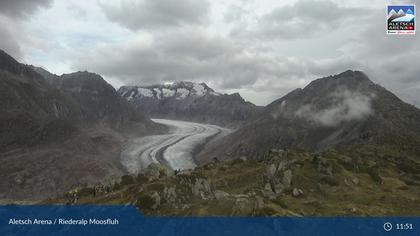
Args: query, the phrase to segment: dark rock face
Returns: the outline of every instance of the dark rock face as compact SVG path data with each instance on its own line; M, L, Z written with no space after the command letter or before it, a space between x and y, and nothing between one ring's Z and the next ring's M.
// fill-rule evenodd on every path
M210 123L224 126L237 127L245 123L253 118L260 112L261 108L245 101L239 94L228 95L215 92L204 83L199 84L190 82L178 82L170 84L147 86L123 86L117 91L121 96L133 104L140 110L144 111L145 114L151 117L186 120L203 123Z
M149 134L162 131L164 129L146 118L118 95L115 89L98 75L86 72L79 72L61 76L57 76L35 67L21 64L4 52L0 50L0 193L0 198L8 198L17 199L46 197L67 190L75 184L94 182L121 175L124 171L119 162L119 153L125 139L122 131L129 130L143 134Z
M356 71L347 71L337 75L315 80L303 89L297 89L268 105L260 116L251 123L221 140L218 147L209 147L201 153L198 159L202 161L216 157L223 159L245 156L257 158L263 156L265 152L271 148L298 148L313 151L320 151L333 148L343 150L359 145L385 148L392 152L408 152L420 156L420 110L413 106L405 103L393 94L382 87L370 81L364 73Z
M99 120L109 125L114 128L122 128L128 124L129 125L133 122L143 122L152 125L152 123L142 115L139 111L135 111L125 100L120 97L114 88L110 85L99 75L87 72L77 72L75 73L62 75L60 84L58 85L60 89L73 98L77 103L81 104L83 118L89 121L97 121Z

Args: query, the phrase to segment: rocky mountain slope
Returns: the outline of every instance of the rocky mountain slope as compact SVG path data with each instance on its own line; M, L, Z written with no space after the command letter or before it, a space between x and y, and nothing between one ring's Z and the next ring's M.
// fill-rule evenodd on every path
M116 91L98 75L86 72L81 72L60 76L55 76L46 71L39 73L31 66L21 64L0 49L0 128L0 198L35 198L44 197L67 189L82 182L90 183L108 178L113 175L120 176L123 172L118 160L120 150L125 138L122 132L127 129L146 134L156 133L164 129L146 118L118 95Z
M176 82L171 84L166 84L147 86L123 86L117 91L121 96L136 106L139 110L144 111L146 115L155 118L176 119L234 127L242 125L253 118L260 112L261 108L245 101L240 95L236 93L231 95L218 93L208 87L205 83L181 82Z
M396 96L381 86L373 83L364 73L356 71L347 71L340 74L319 79L312 82L303 89L297 89L268 105L260 116L249 124L223 139L216 146L209 147L198 156L197 160L202 163L211 160L212 158L225 159L237 158L243 156L257 158L264 156L266 152L272 148L297 148L312 151L319 151L333 149L344 151L351 151L365 149L374 152L387 153L398 156L405 156L410 155L420 157L420 110L413 106L405 103Z
M125 175L119 182L112 185L81 187L54 199L49 199L41 203L82 204L132 204L138 207L143 214L157 216L303 216L416 216L420 210L419 185L420 161L407 159L404 163L385 155L375 158L358 159L332 151L321 152L317 154L293 150L270 150L266 157L258 161L241 159L222 162L213 162L190 171L175 172L159 165L151 165L142 173L136 176Z

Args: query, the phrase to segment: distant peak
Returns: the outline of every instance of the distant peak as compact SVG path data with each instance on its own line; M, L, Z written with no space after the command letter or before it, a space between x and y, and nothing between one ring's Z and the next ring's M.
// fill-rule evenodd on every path
M67 73L69 74L64 74L61 76L66 77L82 76L87 77L85 76L97 77L101 77L100 75L92 72L86 71L76 71L78 72Z
M201 97L207 95L221 96L221 94L216 92L204 83L199 83L187 81L177 81L173 82L165 82L160 84L140 86L124 86L119 89L119 93L132 99L138 97L146 97L160 99L173 97L177 99L184 99L188 97Z
M331 84L338 85L347 85L368 84L373 84L373 83L364 72L360 71L346 70L348 71L343 72L339 74L333 75L326 77L320 78L312 81L307 87L308 88L322 86L329 85L327 84L333 85Z
M348 70L346 71L334 76L335 77L350 77L364 79L370 80L369 79L365 73L361 71L353 70L355 71L351 70Z
M112 91L110 90L115 90L109 83L102 78L99 74L93 73L86 71L79 71L74 73L64 74L59 77L62 78L61 87L67 89L79 91L83 90L87 91L87 90L91 91L106 90Z
M61 75L61 79L62 78L65 80L69 79L72 80L77 80L94 81L107 82L98 74L86 71L77 71L79 72L75 72Z

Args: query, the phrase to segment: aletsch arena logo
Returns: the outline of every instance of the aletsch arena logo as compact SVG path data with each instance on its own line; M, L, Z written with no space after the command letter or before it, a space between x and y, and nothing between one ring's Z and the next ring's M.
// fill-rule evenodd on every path
M387 34L415 34L415 18L416 14L415 9L415 5L387 5Z

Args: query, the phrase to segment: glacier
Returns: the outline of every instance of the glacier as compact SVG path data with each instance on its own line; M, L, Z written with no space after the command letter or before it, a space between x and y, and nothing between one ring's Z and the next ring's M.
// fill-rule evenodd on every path
M168 126L170 130L169 134L159 135L155 135L131 139L121 154L121 162L128 172L133 173L138 173L152 163L159 163L167 166L175 170L192 169L196 167L193 156L196 150L204 145L211 140L213 140L232 132L232 130L214 125L196 123L183 121L160 119L151 119L155 122Z

